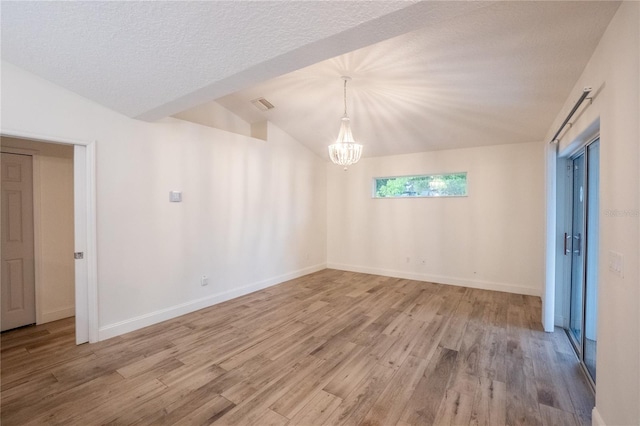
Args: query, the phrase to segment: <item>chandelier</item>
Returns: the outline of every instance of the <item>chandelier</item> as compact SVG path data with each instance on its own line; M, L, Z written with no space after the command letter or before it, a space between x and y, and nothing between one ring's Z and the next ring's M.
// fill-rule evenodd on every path
M338 137L335 143L328 146L329 155L332 162L343 167L346 172L348 166L356 163L360 160L362 152L362 145L355 143L350 126L350 120L347 114L346 92L347 82L351 80L351 78L347 76L340 77L344 80L344 114L342 118Z

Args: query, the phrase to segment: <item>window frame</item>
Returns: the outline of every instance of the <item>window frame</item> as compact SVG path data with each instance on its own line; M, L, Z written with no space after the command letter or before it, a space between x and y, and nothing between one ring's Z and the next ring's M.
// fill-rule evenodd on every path
M468 179L468 171L462 171L460 172L433 173L386 176L374 176L372 179L372 186L371 199L397 199L432 198L438 199L439 198L464 198L469 196ZM464 195L440 195L436 196L430 195L400 196L394 196L380 197L376 195L377 180L382 179L407 178L414 178L429 177L442 176L461 175L465 174L466 190Z

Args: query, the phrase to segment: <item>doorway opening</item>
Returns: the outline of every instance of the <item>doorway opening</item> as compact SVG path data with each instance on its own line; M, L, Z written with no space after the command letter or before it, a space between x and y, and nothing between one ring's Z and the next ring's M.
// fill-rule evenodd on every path
M60 141L44 137L1 131L1 141L3 161L2 170L2 320L2 331L30 324L43 324L67 318L64 322L75 328L75 343L97 342L97 286L95 250L95 173L94 142ZM10 311L29 311L19 322L5 322L5 314ZM5 259L5 243L24 241L23 248L19 247ZM17 175L28 176L20 188L11 188L5 183L13 183ZM5 167L5 157L15 165ZM31 186L31 194L24 190Z
M595 387L596 377L598 291L599 204L599 155L600 139L596 138L566 159L564 210L565 210L563 252L565 271L563 282L563 295L564 327L591 385Z
M14 138L2 137L2 271L2 331L33 324L43 324L75 316L75 275L73 258L74 240L73 158L74 154L73 146L45 143Z

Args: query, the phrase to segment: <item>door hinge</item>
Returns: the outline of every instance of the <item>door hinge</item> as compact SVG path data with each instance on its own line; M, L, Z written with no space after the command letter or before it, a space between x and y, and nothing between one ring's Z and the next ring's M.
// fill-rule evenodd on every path
M78 260L79 259L83 259L84 257L84 253L82 252L75 252L74 255L74 259Z

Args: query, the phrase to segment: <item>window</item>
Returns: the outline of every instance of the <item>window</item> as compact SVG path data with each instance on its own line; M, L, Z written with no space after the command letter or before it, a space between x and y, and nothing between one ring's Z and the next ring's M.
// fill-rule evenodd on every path
M424 175L378 178L374 178L374 198L420 197L460 197L467 196L467 172L458 173L431 175Z

